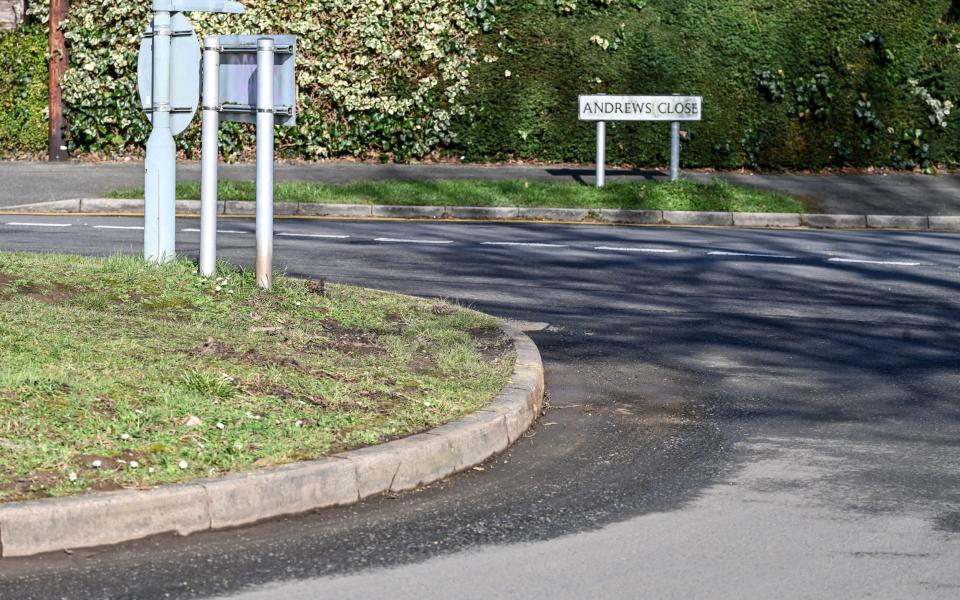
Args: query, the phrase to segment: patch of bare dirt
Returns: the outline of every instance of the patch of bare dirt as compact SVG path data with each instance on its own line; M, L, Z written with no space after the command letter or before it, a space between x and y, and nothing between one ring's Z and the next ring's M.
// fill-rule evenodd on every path
M11 288L14 280L8 276L0 274L0 299L7 299L19 296L25 296L42 303L57 306L67 304L76 296L79 291L76 287L59 284L47 287L33 285Z
M211 356L216 358L236 361L259 366L276 367L285 367L303 371L306 370L296 358L285 356L267 356L253 349L249 349L245 351L240 351L210 336L202 346L185 351L192 356Z
M387 351L378 344L377 336L360 330L346 327L331 318L323 321L323 326L330 336L330 340L313 340L308 345L308 349L315 350L333 349L349 355L364 354L385 355Z
M471 328L468 332L477 348L478 352L483 360L487 362L494 362L501 359L511 351L512 347L512 340L507 336L498 328Z
M78 492L83 494L124 489L129 486L124 485L116 474L128 469L131 462L138 461L143 469L150 465L149 455L144 455L131 451L127 451L115 456L108 456L93 454L82 455L73 460L76 474L81 477L96 479L90 486ZM70 476L66 473L54 473L41 471L22 476L14 476L7 468L6 472L0 471L0 495L5 502L20 501L48 497L52 495L51 490L64 484Z
M76 461L81 470L106 472L119 470L126 467L131 461L146 462L144 457L131 451L127 451L115 456L107 456L92 454L81 455Z
M422 375L431 375L436 374L438 368L436 363L432 356L428 354L417 354L412 360L408 362L407 367L413 372Z
M326 286L324 280L314 281L312 280L307 282L307 290L311 293L317 295L321 297L326 297Z
M0 492L8 502L48 496L50 495L49 489L59 485L63 479L62 475L50 473L38 472L4 481L0 481Z
M433 314L439 316L446 316L454 313L456 309L452 306L448 304L444 303L435 303L432 308Z

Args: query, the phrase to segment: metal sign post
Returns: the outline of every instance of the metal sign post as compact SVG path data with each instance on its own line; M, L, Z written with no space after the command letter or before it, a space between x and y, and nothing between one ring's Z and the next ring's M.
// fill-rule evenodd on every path
M245 13L245 8L237 2L226 0L152 0L153 18L141 44L138 69L141 100L154 126L146 146L145 173L145 193L144 256L147 261L158 263L167 262L175 256L175 211L176 151L173 136L183 131L192 120L195 113L199 88L199 47L191 24L181 13L185 11L236 13Z
M605 184L605 168L606 146L606 125L605 121L597 121L596 173L596 187L603 187Z
M579 97L579 119L583 121L597 121L597 150L596 187L605 186L606 121L671 121L671 140L670 181L678 181L680 169L680 122L685 121L700 121L702 117L702 96L630 96L584 95Z
M679 179L680 165L680 153L681 149L680 140L680 122L674 120L671 124L671 149L670 172L670 181L674 182Z
M259 286L264 289L270 289L272 282L273 245L274 119L274 78L275 46L274 40L267 38L258 40L257 49L257 122L256 126L257 144L256 170L257 174L256 191L256 279Z
M170 88L171 14L170 10L157 10L155 6L150 42L152 51L152 61L144 61L151 63L153 77L151 93L152 97L150 113L153 129L146 145L145 173L144 238L144 258L150 262L165 262L173 258L175 253L175 147L170 119Z
M221 50L219 38L210 36L204 39L203 72L201 170L201 240L199 268L202 275L209 278L215 274L216 266L217 191L218 179L218 163L219 147L218 138L220 114L219 87L219 75Z
M272 283L274 158L275 152L274 125L291 126L296 124L296 84L295 77L296 37L291 35L251 36L213 36L205 40L203 107L204 105L201 192L201 244L200 273L208 277L214 275L216 260L217 181L217 165L218 157L217 132L220 120L257 124L256 278L260 288L269 289Z

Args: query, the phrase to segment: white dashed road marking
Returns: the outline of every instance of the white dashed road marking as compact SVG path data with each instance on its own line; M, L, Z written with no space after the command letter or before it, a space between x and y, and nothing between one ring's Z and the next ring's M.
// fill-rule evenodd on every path
M295 237L331 239L346 239L350 238L350 235L318 234L291 233L285 232L280 232L276 234L278 236Z
M903 266L920 266L923 263L899 261L882 261L874 260L856 259L834 258L830 258L827 262L840 263L871 264L876 265Z
M830 257L827 262L846 264L862 264L907 267L923 266L925 263L902 260L878 260ZM665 248L619 246L595 246L593 250L600 251L667 255L680 253L681 250ZM763 258L790 260L799 258L793 255L725 251L707 251L708 256ZM568 244L537 242L484 241L481 245L496 246L546 248L569 248ZM376 243L391 243L439 245L454 244L453 240L393 238L381 237L372 239ZM351 235L341 234L316 234L289 232L278 232L275 236L301 238L350 240ZM70 228L72 223L6 222L6 226L25 227ZM97 225L84 225L94 229L111 230L144 230L143 226ZM252 231L217 229L218 234L227 234L254 235ZM180 232L199 233L199 228L182 228Z
M510 242L509 242L482 242L482 245L505 246L537 247L558 248L563 248L568 246L563 244L539 243Z
M761 254L759 253L748 253L724 251L712 251L707 253L708 255L715 256L742 257L768 258L783 259L796 259L796 256L788 255Z
M680 250L670 249L648 248L613 247L609 246L599 246L594 248L595 250L602 251L634 252L642 253L663 254L671 254L678 253Z
M253 234L253 232L236 230L222 230L218 229L216 233L225 234ZM182 232L200 232L200 229L192 228L185 228L180 230Z
M420 244L452 244L453 242L449 240L437 240L415 239L389 238L375 238L373 241L385 243L397 243Z

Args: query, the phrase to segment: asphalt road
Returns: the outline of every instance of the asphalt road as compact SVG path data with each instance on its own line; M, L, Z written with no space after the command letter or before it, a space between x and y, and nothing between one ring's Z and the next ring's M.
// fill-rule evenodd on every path
M960 175L927 176L905 173L891 174L833 175L759 174L685 171L684 176L697 181L706 182L718 177L737 183L792 195L802 200L809 211L839 214L908 215L960 215ZM280 164L274 169L277 181L291 180L338 183L373 180L523 180L594 183L594 170L591 166L563 165L534 166L530 165L422 164L372 164L331 161L322 163ZM54 200L101 197L118 189L143 187L143 166L141 162L57 163L0 160L0 207ZM609 168L607 172L608 181L666 180L665 171ZM222 164L218 175L225 180L254 180L256 167L252 164ZM177 173L178 181L199 181L199 162L180 161Z
M418 294L448 297L501 316L542 324L532 335L544 356L551 408L525 439L484 467L416 492L234 530L177 538L169 535L115 547L0 561L0 598L454 598L957 598L960 594L960 303L960 235L929 233L780 231L408 222L288 221L277 222L276 260L289 273ZM0 250L62 250L88 254L138 251L137 219L0 217ZM250 265L253 252L252 220L223 221L220 245L226 258ZM181 220L180 250L197 252L196 220Z

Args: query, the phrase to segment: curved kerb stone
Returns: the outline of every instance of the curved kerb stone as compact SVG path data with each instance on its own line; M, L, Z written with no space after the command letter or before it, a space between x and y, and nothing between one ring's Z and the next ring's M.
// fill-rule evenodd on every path
M543 368L539 351L530 338L508 322L500 322L501 329L513 339L517 357L511 380L491 403L475 413L430 431L381 445L364 448L317 460L177 485L167 485L146 491L121 491L0 505L0 557L25 556L53 551L113 544L165 533L189 534L200 531L250 524L262 520L334 506L350 504L379 493L404 491L425 485L474 466L507 448L529 428L542 409L544 391Z

